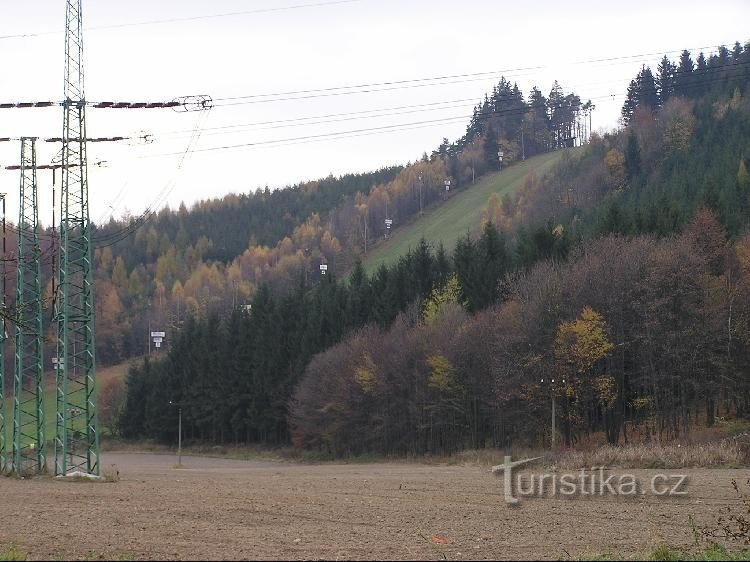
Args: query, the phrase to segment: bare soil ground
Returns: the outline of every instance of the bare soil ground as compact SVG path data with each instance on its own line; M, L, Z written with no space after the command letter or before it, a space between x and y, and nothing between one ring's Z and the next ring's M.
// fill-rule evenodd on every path
M693 541L688 516L693 516L698 524L712 524L727 505L737 506L730 479L750 479L750 470L706 469L681 470L689 475L688 496L680 499L657 497L651 494L635 497L526 498L517 508L506 505L503 498L503 481L484 468L465 466L430 466L402 463L374 464L311 465L189 457L183 458L184 469L176 469L173 455L110 453L101 456L104 470L116 465L121 479L113 483L63 482L42 478L23 481L0 477L0 546L14 544L34 559L68 558L149 559L558 559L615 553L632 556L643 555L662 542L684 547ZM629 470L645 482L656 472L648 470Z

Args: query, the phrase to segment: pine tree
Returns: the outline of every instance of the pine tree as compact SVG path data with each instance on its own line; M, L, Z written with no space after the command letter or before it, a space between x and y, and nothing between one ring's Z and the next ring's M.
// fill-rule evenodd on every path
M628 125L638 105L638 86L636 80L631 80L627 90L626 98L621 111L621 120L624 125Z
M658 109L659 105L659 98L654 77L650 67L644 66L639 74L637 78L637 83L638 93L637 91L638 106L648 108L654 111Z
M481 300L482 275L481 268L477 267L479 263L476 243L467 233L467 236L458 240L454 252L453 260L462 292L462 296L461 300L466 303L467 309L471 312L478 310L478 304Z
M368 318L368 313L372 305L371 300L370 283L361 261L358 259L355 264L354 269L350 277L349 284L347 311L347 316L352 325L361 326L365 324Z
M694 64L689 51L684 50L681 55L675 77L675 91L676 95L686 96L690 96L691 94L690 90L693 83L693 78Z
M736 41L733 47L732 52L732 63L736 64L740 63L743 50L740 42Z
M667 102L669 98L673 96L675 92L676 67L665 54L657 68L656 84L659 101L659 105L662 106Z
M625 166L628 179L631 180L639 174L641 170L641 164L640 151L635 133L631 130L628 135L625 153Z
M435 263L436 281L438 285L443 285L451 274L452 270L450 260L446 253L444 245L442 241L440 241L435 257Z
M477 269L482 272L481 285L478 292L477 301L473 304L477 310L485 308L496 301L499 296L497 290L498 284L505 273L509 261L504 237L491 222L486 222L484 229L478 245L478 256L479 262Z
M696 60L696 66L693 74L694 78L691 90L687 95L694 97L699 97L711 86L708 84L709 78L708 65L703 52L701 52Z
M499 164L498 157L499 143L497 135L494 129L490 126L488 126L486 135L484 141L484 151L485 163L489 168L494 170L498 168Z

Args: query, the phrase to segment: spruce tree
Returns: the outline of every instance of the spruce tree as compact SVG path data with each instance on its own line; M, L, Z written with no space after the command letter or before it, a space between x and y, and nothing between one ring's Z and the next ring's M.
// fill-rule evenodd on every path
M638 106L651 109L653 112L659 108L659 98L654 77L650 67L644 66L638 76L637 81L637 96Z
M621 120L624 125L628 125L638 105L638 86L635 80L631 80L626 93L626 98L621 111Z
M675 79L675 91L676 95L689 96L691 87L693 82L693 78L694 64L689 51L684 50L681 55L676 72Z
M486 135L484 141L484 156L486 165L492 170L497 170L499 165L498 155L499 145L497 134L492 126L488 126Z
M696 60L696 66L693 75L694 80L691 88L687 95L691 97L699 97L710 88L709 80L710 82L708 64L702 51Z
M667 102L669 98L673 96L675 92L675 83L676 67L665 54L657 68L656 84L659 101L659 105L662 106Z
M639 174L641 170L641 164L640 151L635 133L631 130L628 135L625 153L625 162L626 172L629 180L631 180Z

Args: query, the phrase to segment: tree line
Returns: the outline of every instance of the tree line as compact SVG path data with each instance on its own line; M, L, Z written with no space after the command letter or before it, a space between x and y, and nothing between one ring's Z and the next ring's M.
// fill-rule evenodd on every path
M683 50L677 62L673 62L665 54L658 65L656 74L645 64L628 86L626 99L621 110L622 122L627 125L633 119L635 112L639 108L655 111L664 107L672 97L699 98L710 92L722 92L733 91L735 87L743 87L750 78L750 42L743 47L741 43L736 42L731 51L725 46L720 46L717 51L707 57L701 52L694 63L690 50Z
M176 413L163 404L181 402L191 437L216 442L286 442L339 454L369 449L383 452L452 451L465 446L499 445L541 438L551 393L559 400L563 438L570 444L585 434L602 431L612 443L641 431L650 436L675 436L695 422L711 423L717 414L746 415L746 343L747 227L750 214L750 190L745 157L750 147L750 112L745 83L729 82L697 97L672 96L657 108L637 106L626 127L565 154L549 177L529 176L516 194L490 198L483 214L483 235L460 240L451 256L425 242L391 268L381 268L369 278L357 265L349 281L314 277L320 258L339 260L348 246L329 234L346 214L342 206L326 226L320 216L300 227L287 244L290 254L251 248L233 263L235 290L268 261L275 261L254 293L250 315L238 310L241 300L225 290L218 266L203 266L209 294L220 294L232 316L205 315L200 306L182 304L186 324L168 358L132 369L121 427L125 436L170 439ZM435 155L401 171L387 187L355 196L351 218L402 192L414 211L413 179L442 178L450 159ZM568 382L553 389L541 383L551 375ZM300 247L326 247L329 253L307 255ZM354 438L364 433L373 438L366 445Z
M458 245L453 255L448 255L441 246L432 249L425 240L391 267L382 266L370 276L358 262L348 280L337 280L335 274L326 276L317 284L309 285L301 274L294 290L283 292L264 284L252 299L249 307L236 307L230 315L188 316L164 358L148 360L131 368L127 381L127 395L118 428L124 437L168 440L173 437L177 412L168 406L170 402L181 405L187 438L220 443L255 442L277 444L289 441L288 414L289 401L310 359L316 354L336 344L347 334L368 325L386 329L398 315L415 308L454 275L461 281L461 297L471 310L480 310L497 301L499 296L494 289L502 278L526 259L515 251L492 225L487 225L478 241L468 237ZM533 255L546 255L546 248L538 248Z
M375 452L384 454L451 453L466 448L525 446L541 447L550 442L550 409L553 398L557 404L557 423L563 443L570 446L588 435L601 434L611 443L680 437L699 424L713 425L719 416L747 416L750 412L750 236L729 245L724 231L709 210L701 209L682 234L665 237L608 235L574 251L566 262L546 260L503 280L504 301L474 315L468 314L460 293L446 284L423 308L402 313L387 331L368 325L312 359L294 395L290 415L292 439L296 446L341 455Z
M133 235L117 241L116 234L136 220L113 221L96 228L95 239L106 240L115 235L113 244L100 244L94 254L98 319L98 355L101 362L111 363L142 354L146 350L148 326L157 326L171 337L188 315L222 313L249 301L264 283L284 292L293 290L302 271L309 284L316 280L321 263L341 274L348 271L387 235L385 220L392 219L394 230L430 206L437 205L473 183L477 177L498 168L497 149L504 148L506 166L524 156L569 145L583 107L575 94L566 94L556 82L547 97L534 87L527 102L519 88L502 78L493 92L478 105L465 135L455 143L443 142L437 150L415 162L370 173L332 177L279 190L261 190L253 194L233 195L174 210L164 209L136 229ZM446 194L444 180L451 179L451 191Z

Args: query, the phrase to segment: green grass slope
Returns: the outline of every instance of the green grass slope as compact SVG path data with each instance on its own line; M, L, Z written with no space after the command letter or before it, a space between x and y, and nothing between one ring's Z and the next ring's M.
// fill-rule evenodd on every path
M534 172L539 178L547 173L563 154L562 150L540 155L514 165L502 171L485 175L476 185L469 187L455 195L443 204L427 210L424 215L394 231L389 240L383 242L370 252L364 261L364 266L370 274L381 264L389 265L395 262L411 248L415 247L423 237L428 241L437 243L442 241L447 251L452 251L458 239L478 227L482 212L491 194L496 193L500 195L518 190L529 173Z
M45 422L45 440L50 444L55 437L56 394L54 378L54 373L50 371L45 374L44 408ZM97 389L111 380L124 380L133 359L116 365L97 369ZM6 396L4 401L6 441L9 453L12 446L13 402L11 389L7 389ZM8 382L9 386L13 385L12 377ZM52 453L49 449L47 453L49 459ZM0 408L4 402L0 399Z

